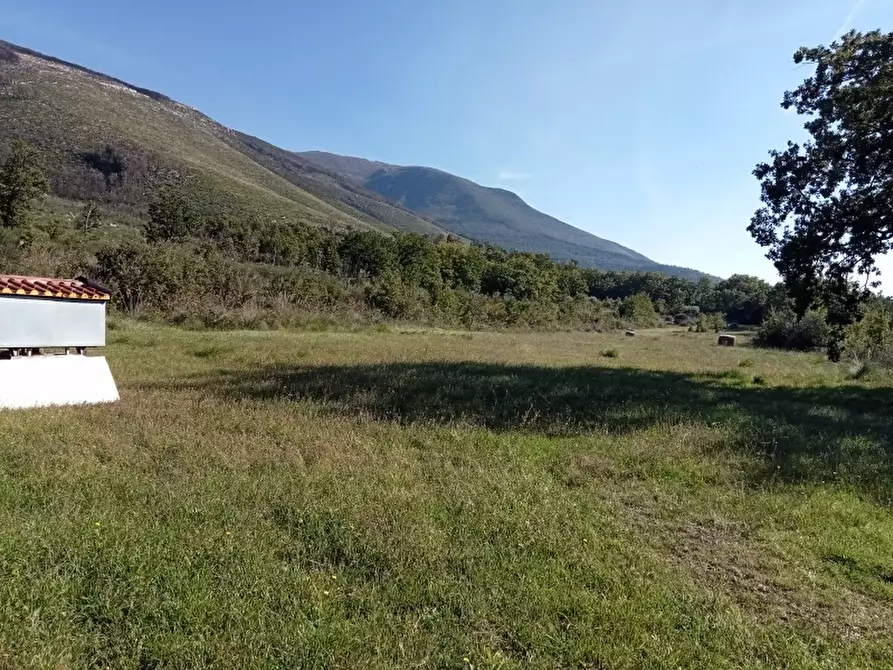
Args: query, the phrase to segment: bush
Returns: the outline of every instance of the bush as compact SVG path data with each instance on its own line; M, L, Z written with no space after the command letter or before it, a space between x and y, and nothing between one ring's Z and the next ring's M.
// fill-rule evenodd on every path
M791 349L807 351L827 347L830 338L831 330L823 314L814 311L808 313L801 319L793 324L788 331L786 347Z
M855 376L863 376L869 372L872 367L893 368L893 309L886 303L878 301L867 306L863 311L862 318L847 329L844 340L844 349L854 364Z
M368 305L382 312L385 316L396 319L404 319L413 316L416 311L416 303L411 288L404 284L398 273L392 270L386 270L378 280L366 289L366 301Z
M754 339L754 346L766 348L777 348L807 351L826 347L830 341L831 330L823 313L816 311L808 312L802 319L797 320L793 312L784 311L770 313L758 331Z
M795 320L794 312L772 312L766 318L756 334L753 341L754 345L763 348L785 348L787 343L787 335Z
M713 313L709 314L701 314L698 318L696 327L696 331L701 333L712 332L718 333L725 328L726 324L725 317L722 313Z
M174 271L162 247L150 247L144 243L127 242L119 246L108 246L99 250L96 255L96 274L99 280L111 288L113 303L116 307L126 312L132 313L147 307L161 307L166 299L176 288L176 280Z
M622 300L619 309L619 315L625 320L637 326L643 327L647 327L656 325L658 318L652 301L648 295L644 293L637 293Z

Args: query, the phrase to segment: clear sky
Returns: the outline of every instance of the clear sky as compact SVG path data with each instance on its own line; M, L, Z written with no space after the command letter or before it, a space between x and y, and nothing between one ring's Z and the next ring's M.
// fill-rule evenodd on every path
M802 119L779 108L783 91L796 85L809 73L790 59L798 46L825 44L849 28L893 30L893 0L552 0L257 0L253 2L89 0L0 0L0 37L164 93L226 124L292 150L320 149L397 163L434 166L481 183L515 190L532 205L571 224L630 247L658 261L692 267L724 277L741 271L774 280L775 271L745 230L760 194L751 169L772 149L801 136Z

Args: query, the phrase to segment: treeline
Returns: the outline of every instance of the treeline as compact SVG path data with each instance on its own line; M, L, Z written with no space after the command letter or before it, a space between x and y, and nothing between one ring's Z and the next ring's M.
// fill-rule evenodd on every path
M104 209L95 202L85 204L80 212L61 219L30 220L24 215L46 184L39 176L39 157L29 148L17 144L3 165L3 180L8 183L27 180L32 185L27 202L4 203L0 188L0 212L14 212L5 219L4 269L69 275L87 272L114 289L114 305L124 312L152 314L203 325L230 326L287 323L313 316L367 320L392 319L471 328L502 327L611 329L621 325L654 326L663 322L717 328L728 322L757 325L783 296L778 289L754 277L738 276L716 283L704 276L699 282L648 272L606 272L553 261L544 254L512 252L490 245L470 244L452 236L433 239L414 234L330 230L291 220L261 217L255 213L197 206L187 178L173 170L151 169L150 196L142 224L126 226L104 218Z

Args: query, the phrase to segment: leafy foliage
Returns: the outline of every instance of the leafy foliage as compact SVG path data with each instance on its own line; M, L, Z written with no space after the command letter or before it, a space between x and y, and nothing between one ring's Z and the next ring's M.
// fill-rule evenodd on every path
M649 327L655 325L657 320L657 315L652 302L646 293L637 293L624 299L620 304L619 313L621 317L633 324L644 327Z
M850 320L855 314L854 306L865 293L853 287L849 280L854 273L870 277L877 274L875 259L893 247L893 114L893 34L851 32L827 47L801 48L794 55L794 63L813 65L816 71L796 89L785 93L782 107L810 117L804 126L811 138L802 144L789 142L785 150L770 152L771 161L758 165L753 173L762 183L763 207L756 212L748 229L759 244L769 249L768 255L786 282L798 314L803 315L811 304L829 304L834 296L849 308L831 314L833 320Z
M8 156L0 168L0 223L6 227L18 227L24 224L28 213L32 208L36 200L47 192L48 182L43 171L41 155L35 148L21 141L14 141Z
M893 367L893 307L888 300L876 299L865 306L861 317L858 321L847 328L844 343L845 350L849 357L862 366L872 364L887 367Z
M725 316L721 313L711 313L707 314L700 314L696 323L696 332L711 332L718 333L727 327L725 326L727 325Z
M148 210L149 218L145 232L147 240L151 243L166 242L180 243L186 240L194 230L196 226L196 220L190 204L180 184L176 183L167 183L159 189L156 197L150 205Z
M823 313L814 310L808 312L802 317L798 319L793 310L771 312L757 333L754 339L754 346L769 348L780 348L806 351L823 348L828 346L832 336L831 329Z

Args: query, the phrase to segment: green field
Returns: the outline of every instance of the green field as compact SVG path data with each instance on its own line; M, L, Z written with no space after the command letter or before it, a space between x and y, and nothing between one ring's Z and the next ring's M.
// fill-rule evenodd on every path
M123 399L115 406L0 413L0 668L225 668L552 668L893 667L893 405L887 377L855 381L818 355L717 348L713 336L659 330L629 339L617 334L516 334L407 331L342 333L192 332L126 322L113 324L107 353Z

